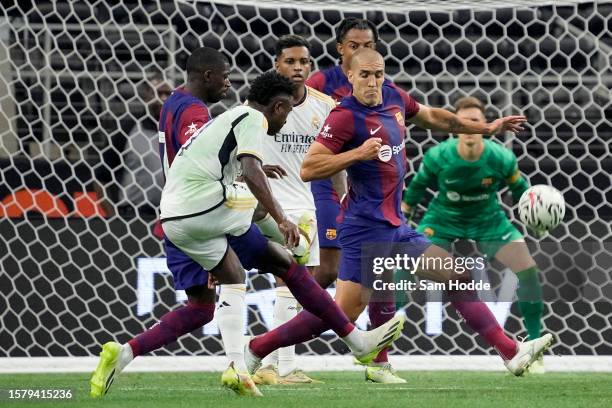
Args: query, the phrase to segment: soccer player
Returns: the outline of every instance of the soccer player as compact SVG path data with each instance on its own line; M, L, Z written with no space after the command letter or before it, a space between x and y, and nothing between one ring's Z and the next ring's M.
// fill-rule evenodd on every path
M470 239L476 241L482 252L489 258L495 258L516 273L519 281L518 292L519 306L530 341L540 337L543 306L537 266L530 254L522 235L509 221L498 200L497 192L507 184L516 203L528 186L518 169L516 157L512 151L491 140L483 140L483 135L459 133L457 138L451 138L427 151L418 171L405 192L403 198L406 213L414 210L423 197L427 186L437 187L439 193L429 204L428 209L417 230L427 236L434 244L449 249L453 241L460 239ZM458 100L455 105L456 115L460 118L482 124L486 123L484 104L474 97L465 97ZM540 373L545 370L541 359L530 366L530 373Z
M305 81L311 70L310 44L304 38L297 35L285 35L277 41L274 65L276 72L291 80L294 84L293 99L294 104L285 124L279 132L273 136L264 137L262 145L265 163L269 165L280 165L285 172L281 178L269 178L271 191L291 221L309 234L309 252L298 261L311 268L319 265L319 246L314 215L315 207L309 183L300 179L300 168L305 155L317 135L324 120L335 106L334 99L305 85ZM272 384L310 383L314 381L297 368L295 358L295 346L290 346L269 354L254 377L255 383ZM277 280L276 298L274 306L274 323L275 327L287 322L297 314L299 304L281 280ZM272 217L267 213L264 218L255 220L264 235L277 243L284 244L284 239Z
M178 338L203 326L213 319L216 294L214 289L208 289L208 272L165 238L164 244L169 269L173 274L175 290L185 290L188 298L187 304L166 314L154 325L123 345L116 342L109 342L103 345L99 363L90 380L91 396L95 398L104 396L117 375L136 357L150 352L172 343ZM181 146L201 127L211 119L207 104L216 103L225 97L230 86L229 78L230 68L228 61L220 52L208 47L202 47L193 51L187 61L187 81L185 85L177 88L165 102L161 110L159 128L160 153L165 174L167 172ZM221 311L217 317L221 314L220 326L224 326L226 319Z
M244 352L243 336L245 301L245 267L274 275L281 278L303 308L324 321L337 333L357 358L367 362L400 335L404 319L398 316L379 328L366 332L357 330L325 290L318 285L305 266L298 265L281 245L267 240L256 225L251 222L257 200L276 222L288 248L294 247L299 241L299 233L295 224L291 222L271 192L266 175L262 169L262 138L276 135L285 123L293 104L293 82L275 72L269 72L261 75L252 82L248 97L248 104L236 107L216 117L195 133L178 151L168 172L160 204L162 225L168 239L212 274L221 285L233 285L234 292L229 296L219 298L219 310L230 309L233 332L223 334L223 344L231 363L222 376L222 384L240 394L249 395L261 395L247 371ZM235 183L239 173L249 189Z
M421 105L398 87L384 85L384 61L381 54L365 47L354 54L348 74L349 81L353 84L353 95L344 99L329 115L320 133L307 154L302 166L301 175L303 180L323 179L342 170L347 170L350 185L339 230L339 237L342 249L336 296L336 301L350 319L356 319L365 307L372 293L372 270L362 272L362 262L368 261L368 254L362 251L362 245L369 243L381 243L388 248L393 243L401 243L405 255L424 258L427 268L417 268L416 274L423 278L446 283L457 280L464 281L470 278L442 265L448 262L427 262L428 259L453 259L447 251L433 244L422 235L406 226L400 207L404 178L407 166L404 137L406 119L421 127L461 133L490 134L521 131L525 118L521 116L504 117L490 123L482 124L461 118L446 110ZM480 334L499 353L510 372L520 376L552 342L551 334L519 344L505 334L486 305L479 301L475 291L447 290L449 299L471 328ZM306 341L324 332L329 327L321 320L304 310L289 322L249 342L245 356L249 370L254 372L262 358L277 348Z
M330 68L316 72L307 80L307 85L312 87L330 96L339 103L342 99L352 93L352 86L347 77L353 54L358 50L365 48L375 49L378 38L378 32L375 25L368 20L350 17L342 21L336 30L336 49L340 57L340 64ZM338 224L337 219L340 213L340 204L339 195L334 187L342 184L337 178L345 173L343 172L337 174L333 184L332 178L321 180L313 180L311 184L316 206L316 213L320 244L320 266L315 269L315 278L324 288L330 285L337 279L340 256L340 247L337 237ZM381 383L403 383L407 382L396 374L388 360L387 349L381 352L365 370L365 380ZM368 304L368 314L373 327L377 327L390 319L396 311L394 293L380 294L376 301ZM385 85L391 85L391 81L385 80Z

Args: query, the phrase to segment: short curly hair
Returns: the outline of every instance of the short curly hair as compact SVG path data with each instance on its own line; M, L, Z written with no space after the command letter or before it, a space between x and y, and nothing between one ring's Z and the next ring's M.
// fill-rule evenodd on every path
M268 105L272 99L279 95L287 95L291 96L293 94L294 84L288 79L275 71L269 71L260 75L254 80L252 82L247 98L250 101L255 102L261 105Z

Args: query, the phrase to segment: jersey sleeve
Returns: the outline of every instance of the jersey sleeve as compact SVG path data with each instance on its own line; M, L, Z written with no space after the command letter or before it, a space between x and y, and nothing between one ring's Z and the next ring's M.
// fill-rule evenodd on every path
M345 144L353 138L354 132L354 119L350 110L342 108L335 108L330 113L325 121L316 138L315 141L323 145L329 149L335 154L339 153Z
M179 121L177 138L180 145L182 146L196 131L210 120L210 115L208 109L202 105L194 104L184 110L181 115Z
M234 132L237 146L237 159L246 156L251 156L257 158L263 163L263 143L264 137L267 137L268 124L264 115L254 111L250 111L243 114L247 116L240 120L234 128ZM241 119L239 116L236 120Z
M527 182L523 177L519 171L516 156L512 152L508 151L508 153L504 159L504 176L507 184L512 194L513 199L514 203L518 203L519 200L523 193L527 190L529 186Z
M419 203L423 198L427 187L434 184L437 177L437 173L435 164L436 158L435 150L432 147L425 155L417 172L404 192L403 201L410 206L413 207Z
M415 116L419 111L419 106L418 102L402 89L398 88L399 91L405 106L405 110L404 114L406 119L409 119Z
M322 92L325 86L326 81L325 76L320 70L312 75L306 80L305 84L310 87Z

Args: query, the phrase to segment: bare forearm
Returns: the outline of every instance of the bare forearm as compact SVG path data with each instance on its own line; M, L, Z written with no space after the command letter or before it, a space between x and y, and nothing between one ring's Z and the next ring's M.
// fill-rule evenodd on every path
M354 150L349 151L337 154L317 154L307 155L302 165L300 176L304 182L328 178L347 168L359 160L357 152Z
M243 174L244 180L251 192L256 198L261 206L268 212L277 223L282 222L285 217L284 211L283 211L278 202L273 196L266 176L262 169L251 169Z
M458 117L457 115L444 109L438 108L431 108L428 114L421 117L416 117L414 122L417 126L429 129L439 130L445 132L459 134L490 134L491 132L490 125L486 123L480 123Z

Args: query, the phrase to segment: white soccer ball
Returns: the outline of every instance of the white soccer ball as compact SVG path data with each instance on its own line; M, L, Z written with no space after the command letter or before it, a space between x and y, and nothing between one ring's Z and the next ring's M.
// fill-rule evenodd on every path
M565 201L561 192L551 186L545 185L536 185L527 189L522 195L519 201L518 210L521 221L528 227L537 231L549 231L558 226L563 219L565 214Z

